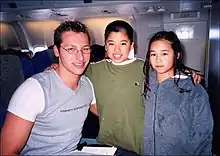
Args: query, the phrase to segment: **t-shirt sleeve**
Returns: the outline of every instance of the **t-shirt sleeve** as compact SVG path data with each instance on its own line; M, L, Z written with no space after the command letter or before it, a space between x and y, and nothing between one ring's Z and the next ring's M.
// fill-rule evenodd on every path
M90 81L88 77L88 80L90 84L92 89L92 93L93 99L91 103L92 104L96 104L96 99L93 85L91 81Z
M90 79L92 79L92 74L93 76L92 71L92 64L90 64L87 69L85 73L85 75L88 79L90 84L91 84L92 89L93 99L91 104L96 104L96 99L93 85Z
M8 107L8 111L14 114L19 117L29 121L34 122L36 118L36 116L44 110L45 104L45 99L43 90L41 86L37 80L32 78L30 78L25 81L25 82L21 84L17 90L16 90L11 99Z
M90 63L85 72L85 76L89 78L92 76L92 64Z

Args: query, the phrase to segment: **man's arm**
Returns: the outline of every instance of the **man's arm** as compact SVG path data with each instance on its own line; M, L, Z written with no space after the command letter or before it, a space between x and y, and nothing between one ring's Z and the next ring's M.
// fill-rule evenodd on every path
M45 103L43 90L40 85L35 79L29 78L23 83L19 87L15 92L12 97L9 104L8 108L8 112L0 135L1 142L0 149L0 155L6 155L19 154L21 150L24 146L30 134L33 125L37 115L42 112L45 106Z
M94 115L99 116L99 113L98 115L96 104L91 104L90 106L90 110Z
M88 79L88 80L91 86L92 90L92 97L93 97L92 101L90 105L90 110L94 115L99 116L98 114L96 102L96 98L93 85L89 78Z
M0 155L10 155L19 154L21 150L26 142L28 138L33 125L33 122L28 121L21 118L9 112L8 111L6 118L6 119L2 128L1 135L1 150Z

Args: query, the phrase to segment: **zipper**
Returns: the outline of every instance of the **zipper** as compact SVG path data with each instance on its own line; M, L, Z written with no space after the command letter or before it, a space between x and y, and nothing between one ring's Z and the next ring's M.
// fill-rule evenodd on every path
M155 95L155 101L154 106L153 119L154 117L153 122L153 155L156 155L156 133L155 126L156 118L156 114L157 108L156 110L157 106L156 108L157 98L157 94L159 86L159 83L156 88Z

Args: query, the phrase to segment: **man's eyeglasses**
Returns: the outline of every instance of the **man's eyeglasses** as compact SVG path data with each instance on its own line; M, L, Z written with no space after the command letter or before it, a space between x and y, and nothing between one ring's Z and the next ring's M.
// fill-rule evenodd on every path
M70 54L74 54L74 55L78 53L79 51L85 54L90 54L91 52L91 50L89 46L86 46L79 50L75 47L68 48L64 48L64 47L60 45L60 47L66 51Z

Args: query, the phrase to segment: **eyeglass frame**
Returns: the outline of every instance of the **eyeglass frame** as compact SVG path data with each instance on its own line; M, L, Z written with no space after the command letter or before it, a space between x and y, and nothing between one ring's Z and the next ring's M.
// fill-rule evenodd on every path
M66 48L60 45L60 47L70 54L74 54L74 55L78 54L79 51L83 53L84 54L91 54L91 49L89 45L88 47L86 46L82 48L79 50L75 47L76 48L71 47L73 48L68 48L67 50ZM83 50L84 48L88 48L89 50L88 51L90 52L83 52ZM71 49L72 49L73 52L70 52Z

